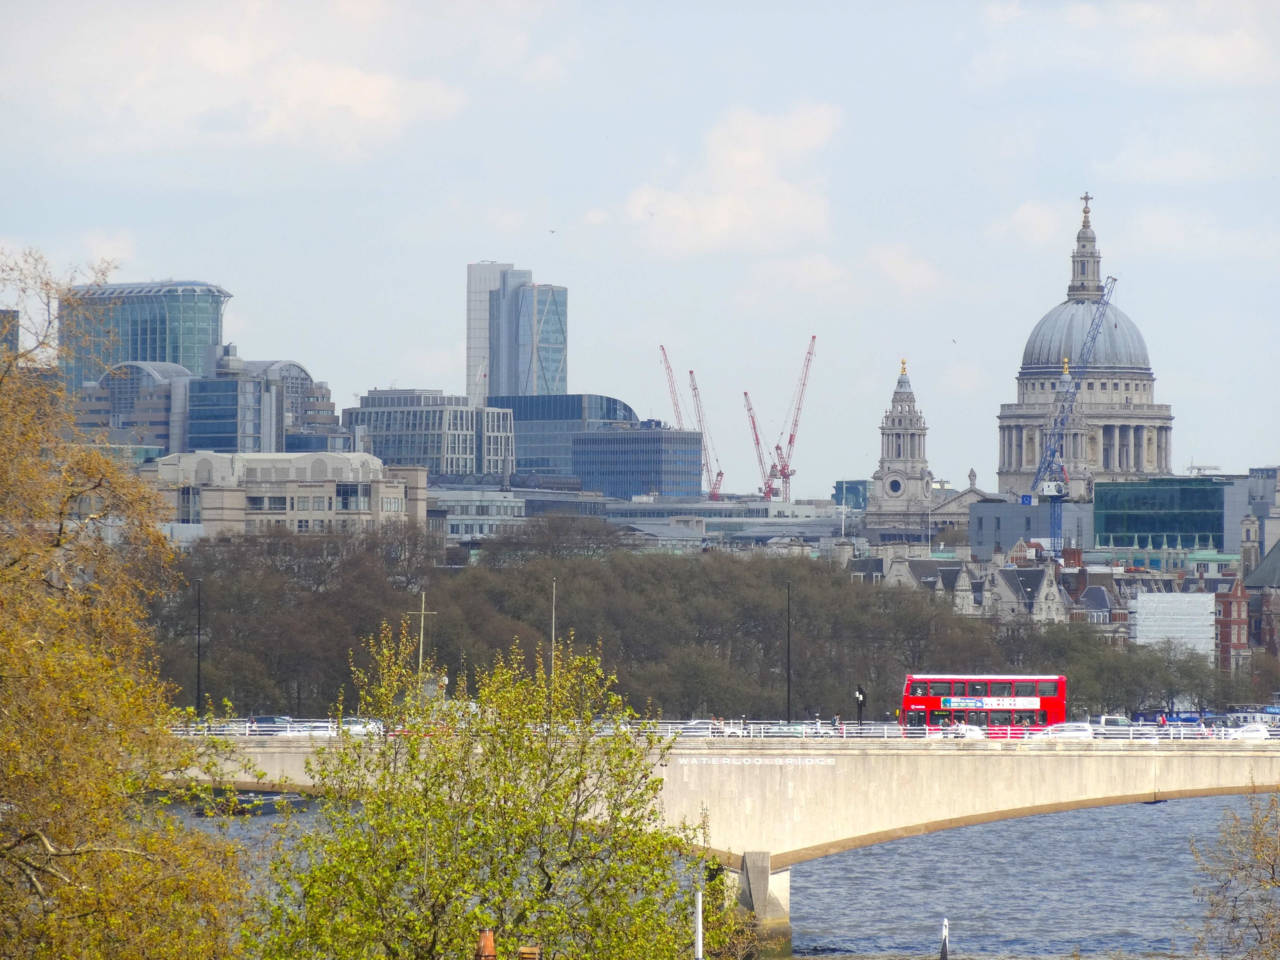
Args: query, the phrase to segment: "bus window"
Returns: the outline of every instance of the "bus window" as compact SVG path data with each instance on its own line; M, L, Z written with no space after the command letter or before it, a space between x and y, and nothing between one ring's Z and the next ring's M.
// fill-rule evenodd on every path
M952 694L956 696L964 696L966 691L966 684L960 680L953 683Z
M1036 685L1034 681L1022 681L1014 683L1013 696L1026 697L1035 696Z
M990 726L1009 726L1011 723L1011 713L1008 711L990 711Z
M912 681L910 685L909 692L910 696L923 696L927 695L927 684L923 681Z
M990 696L997 697L1007 697L1012 695L1012 683L1008 681L992 681L990 684Z
M1048 724L1048 716L1046 711L1042 710L1038 712L1038 723L1043 726Z
M1043 697L1057 697L1058 685L1057 681L1039 681L1038 686L1037 695Z
M987 714L985 711L971 710L967 714L966 722L974 726L987 727Z
M930 712L929 717L929 724L933 726L946 726L950 724L951 718L951 712L944 710L935 710Z
M906 725L910 727L923 727L925 724L925 712L921 710L911 710L906 712Z
M952 685L950 681L931 681L929 685L929 696L950 696Z
M988 686L987 681L973 681L969 683L969 696L987 696Z
M1031 725L1037 723L1036 715L1036 711L1015 711L1013 718L1015 725Z

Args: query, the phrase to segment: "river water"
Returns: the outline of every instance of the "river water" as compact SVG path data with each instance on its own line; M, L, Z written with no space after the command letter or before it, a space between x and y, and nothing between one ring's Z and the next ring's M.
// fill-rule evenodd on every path
M1070 811L962 828L868 847L797 865L791 875L793 947L796 957L921 960L938 956L943 917L950 922L950 956L958 960L1033 960L1064 957L1139 958L1188 956L1204 912L1194 890L1201 881L1190 850L1190 840L1213 843L1225 811L1248 814L1244 797L1215 797ZM251 817L233 825L233 833L255 850L276 817Z
M1248 814L1244 797L1213 797L1079 810L955 829L859 849L795 866L791 876L793 948L797 956L825 958L938 957L943 918L950 923L950 956L994 960L1100 955L1110 957L1188 956L1205 912L1194 891L1201 880L1190 850L1190 840L1214 842L1224 811Z

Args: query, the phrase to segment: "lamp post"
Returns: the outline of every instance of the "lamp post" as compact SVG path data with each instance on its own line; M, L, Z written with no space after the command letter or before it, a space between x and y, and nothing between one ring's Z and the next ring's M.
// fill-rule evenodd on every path
M201 672L202 660L202 578L195 578L194 582L196 587L196 611L197 615L196 634L196 672L195 705L197 715L200 711L202 696L202 676Z
M421 694L422 686L422 673L424 656L425 636L425 616L430 615L436 615L436 611L427 611L425 607L425 591L420 596L420 611L409 611L409 613L417 613L420 618L420 629L418 653L417 675L419 691Z
M555 663L556 621L556 589L557 577L552 577L551 604L551 632L550 655L550 678L554 679Z
M787 723L792 722L792 681L791 658L791 628L792 624L791 609L791 580L786 580L787 608L786 639L786 693Z

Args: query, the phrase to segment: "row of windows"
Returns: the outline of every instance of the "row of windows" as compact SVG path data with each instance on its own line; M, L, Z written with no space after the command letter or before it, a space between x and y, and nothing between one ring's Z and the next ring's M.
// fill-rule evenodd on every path
M368 530L372 530L374 526L373 519L348 518L334 519L300 519L293 521L278 519L246 519L245 524L245 532L249 534L268 532L273 529L282 530L295 530L299 533Z
M255 512L327 512L335 510L335 498L337 511L368 511L370 507L370 484L336 484L336 496L246 496L246 509ZM382 497L381 502L383 511L402 511L404 502L400 497Z
M1149 393L1152 384L1141 382L1123 382L1123 392L1130 392ZM1046 381L1036 382L1028 382L1028 388L1033 391L1056 390L1058 381ZM1121 392L1121 382L1114 380L1111 384L1111 391L1116 392ZM1098 381L1099 389L1104 392L1108 390L1108 381ZM1094 390L1095 381L1086 381L1086 390Z
M979 727L996 726L1042 726L1048 723L1048 712L1031 710L1021 711L996 710L992 711L978 710L933 710L928 712L927 725L945 727L956 721ZM910 727L920 727L926 724L926 711L908 711L905 724Z
M507 533L514 531L518 525L503 523L465 523L460 522L448 524L449 534L453 536L482 535L491 535Z

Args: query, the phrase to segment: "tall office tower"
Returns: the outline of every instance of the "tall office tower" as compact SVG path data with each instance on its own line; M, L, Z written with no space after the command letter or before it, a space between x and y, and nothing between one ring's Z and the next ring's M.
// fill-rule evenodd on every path
M473 404L483 404L486 396L492 392L488 386L490 346L490 292L497 289L501 284L503 272L513 269L513 264L483 261L467 265L467 305L466 380L465 394Z
M491 395L523 396L562 395L567 394L567 289L561 286L533 283L530 271L509 270L503 274L499 287L490 293L490 347L489 386Z
M467 334L467 395L473 404L482 404L488 395L563 395L567 393L567 288L534 283L531 270L515 269L512 264L486 261L468 265Z
M61 364L67 390L75 391L84 383L95 381L111 366L126 361L176 363L199 377L213 374L206 367L208 348L221 343L223 310L230 293L214 284L188 281L167 281L135 284L107 284L72 287L72 298L59 305L59 339L64 349Z

